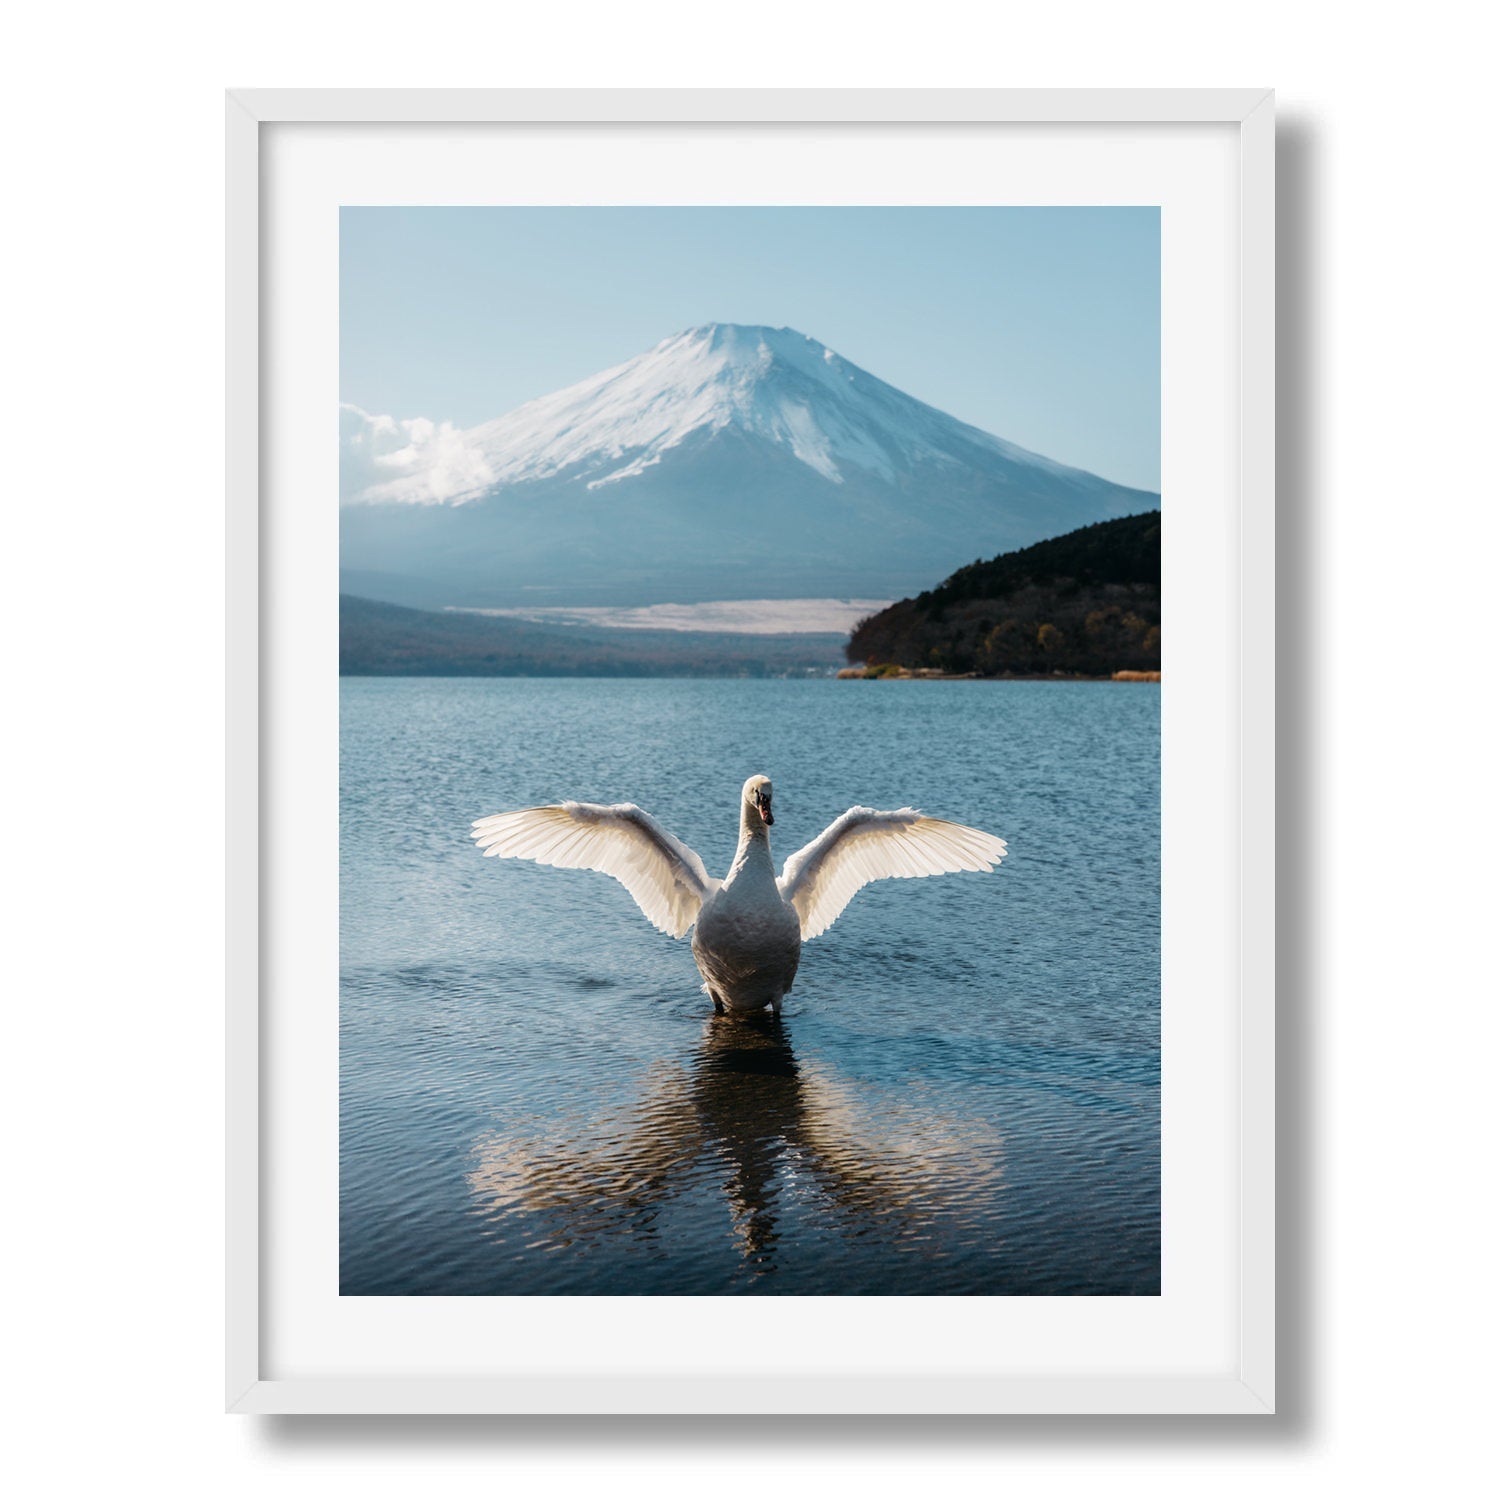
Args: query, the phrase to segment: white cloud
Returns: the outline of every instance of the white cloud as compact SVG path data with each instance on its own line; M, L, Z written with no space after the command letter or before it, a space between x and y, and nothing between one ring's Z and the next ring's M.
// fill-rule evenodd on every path
M487 457L469 434L447 422L435 423L426 418L397 419L389 415L374 415L350 403L340 403L340 498L342 503L398 502L416 504L461 503L478 495L494 483L495 475Z

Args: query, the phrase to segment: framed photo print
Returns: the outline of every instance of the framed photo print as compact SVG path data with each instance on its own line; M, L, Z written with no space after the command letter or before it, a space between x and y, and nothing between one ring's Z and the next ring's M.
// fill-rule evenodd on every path
M228 1407L239 1412L1274 1412L1273 857L1273 98L1267 91L248 91L228 95L230 816Z

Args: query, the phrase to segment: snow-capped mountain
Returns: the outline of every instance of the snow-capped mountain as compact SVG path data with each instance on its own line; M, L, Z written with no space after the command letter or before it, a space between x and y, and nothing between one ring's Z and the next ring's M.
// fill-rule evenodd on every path
M344 407L342 561L348 589L425 604L638 604L706 599L894 595L930 586L965 562L1099 520L1154 507L1158 498L1050 461L925 405L794 330L711 323L676 335L627 362L467 431L422 420L402 422Z

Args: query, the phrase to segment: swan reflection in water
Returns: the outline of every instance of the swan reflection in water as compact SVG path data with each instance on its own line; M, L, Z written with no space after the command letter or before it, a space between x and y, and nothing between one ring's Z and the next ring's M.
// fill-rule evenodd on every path
M1001 1181L1001 1140L991 1125L943 1117L929 1106L918 1084L873 1099L819 1067L799 1064L780 1019L709 1017L691 1067L663 1063L633 1106L603 1114L540 1124L528 1138L491 1130L477 1139L468 1183L480 1211L493 1222L519 1212L534 1220L537 1238L558 1248L599 1237L629 1234L648 1242L672 1201L708 1188L723 1194L741 1256L763 1269L773 1269L782 1218L830 1213L844 1232L896 1242L922 1239L935 1220L990 1208Z

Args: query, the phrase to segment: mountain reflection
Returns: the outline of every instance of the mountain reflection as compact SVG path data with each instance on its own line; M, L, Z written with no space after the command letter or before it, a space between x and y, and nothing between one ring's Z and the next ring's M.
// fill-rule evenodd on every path
M526 1136L491 1130L477 1139L468 1183L479 1211L496 1224L518 1213L528 1217L538 1239L555 1249L603 1236L632 1235L649 1245L669 1204L708 1185L722 1198L742 1258L766 1270L774 1268L782 1224L790 1218L806 1233L809 1213L848 1234L898 1241L921 1239L933 1220L991 1202L1001 1177L1001 1141L985 1123L944 1118L917 1085L876 1095L798 1061L783 1023L770 1017L743 1019L709 1017L691 1065L662 1064L648 1079L641 1097L626 1109L540 1124Z

